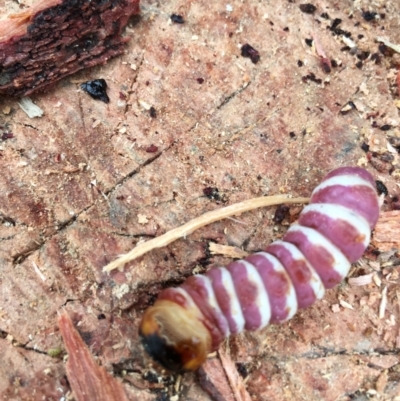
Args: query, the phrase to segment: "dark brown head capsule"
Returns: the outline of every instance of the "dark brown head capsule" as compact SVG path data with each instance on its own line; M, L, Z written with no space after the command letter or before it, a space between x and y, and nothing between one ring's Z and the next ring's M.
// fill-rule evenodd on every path
M165 300L157 300L155 304L146 310L141 323L139 330L143 345L147 353L155 360L167 369L176 372L193 371L199 368L206 359L211 349L211 340L210 333L201 322L198 309L196 308L186 308L174 302Z

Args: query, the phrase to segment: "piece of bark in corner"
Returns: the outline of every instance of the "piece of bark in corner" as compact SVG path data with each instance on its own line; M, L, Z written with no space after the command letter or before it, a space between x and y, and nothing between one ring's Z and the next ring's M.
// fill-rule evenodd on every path
M120 381L109 374L104 367L99 366L94 360L89 350L75 328L68 314L64 312L58 317L58 323L68 355L68 360L66 364L66 370L68 379L75 397L77 401L129 401Z
M24 12L10 16L5 20L0 21L0 94L15 96L27 96L35 92L45 90L62 78L84 68L106 63L109 59L124 52L124 45L129 39L121 36L122 31L131 16L139 13L139 0L42 0Z

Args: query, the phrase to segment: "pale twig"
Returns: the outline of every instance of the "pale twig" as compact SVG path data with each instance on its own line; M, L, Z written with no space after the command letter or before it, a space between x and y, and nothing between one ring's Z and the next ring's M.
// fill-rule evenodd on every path
M109 272L122 266L131 261L156 248L163 247L180 238L185 237L189 234L202 227L225 218L240 214L244 212L263 207L281 204L285 203L290 204L301 204L309 202L309 198L288 198L286 194L273 196L254 198L219 209L208 212L196 218L181 226L171 230L160 236L140 244L129 252L120 256L115 260L110 263L103 268L103 272Z

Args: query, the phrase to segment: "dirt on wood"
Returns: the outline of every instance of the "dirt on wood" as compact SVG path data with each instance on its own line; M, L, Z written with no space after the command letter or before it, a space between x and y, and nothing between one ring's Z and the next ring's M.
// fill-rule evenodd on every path
M274 220L276 207L257 210L215 223L127 265L123 271L102 273L105 265L140 242L158 236L207 211L250 198L284 193L307 197L329 169L344 165L365 166L379 182L385 216L395 216L400 207L400 116L400 3L396 0L370 2L366 0L317 1L305 6L300 1L264 2L232 0L224 2L170 0L165 2L142 0L141 17L131 20L123 34L129 38L125 53L105 65L83 70L58 82L51 90L30 97L44 114L32 119L19 107L20 99L5 97L0 98L0 265L0 346L3 354L0 369L0 400L73 400L73 396L66 372L66 352L57 323L58 312L67 313L98 363L121 382L130 400L238 400L242 399L283 401L290 400L399 400L400 394L400 277L398 240L381 234L350 272L350 278L372 274L372 279L352 285L347 281L327 292L325 298L284 324L229 338L221 355L213 355L200 374L170 375L152 362L143 352L137 330L141 315L163 287L179 284L188 276L231 261L230 257L209 252L210 242L254 253L284 234L300 208L291 205L283 220ZM81 90L80 83L96 79L105 79L110 103L98 102ZM23 11L34 2L0 0L0 16Z

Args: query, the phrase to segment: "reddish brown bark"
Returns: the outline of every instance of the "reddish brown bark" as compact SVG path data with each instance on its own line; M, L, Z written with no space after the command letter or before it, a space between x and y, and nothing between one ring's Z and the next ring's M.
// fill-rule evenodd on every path
M105 64L110 58L123 53L127 39L121 36L122 31L131 16L139 13L139 0L100 1L44 0L36 4L25 12L10 17L1 23L0 32L0 93L16 96L27 95L37 91L42 91L62 78L82 69L100 64Z
M92 355L74 326L68 314L65 312L59 316L58 323L68 355L68 361L66 365L66 370L68 379L75 397L79 401L129 401L120 382L107 372L104 367L100 367L94 360Z

